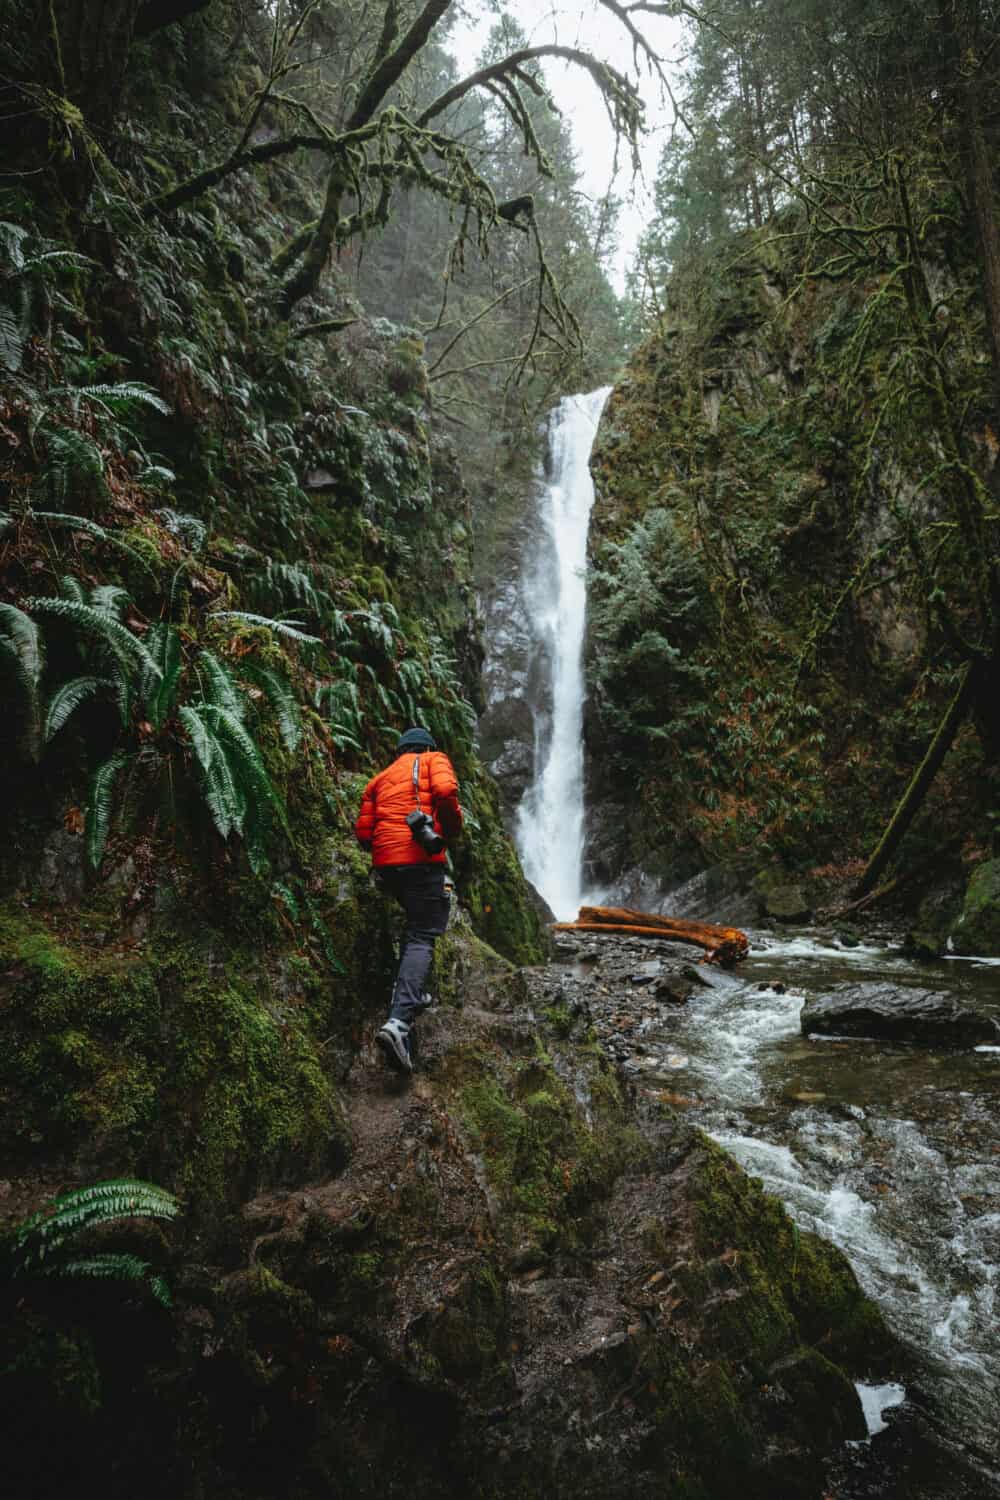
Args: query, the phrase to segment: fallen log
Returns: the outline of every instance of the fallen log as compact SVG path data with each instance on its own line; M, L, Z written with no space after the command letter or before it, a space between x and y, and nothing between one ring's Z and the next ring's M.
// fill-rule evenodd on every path
M575 922L553 924L554 931L581 931L611 934L649 936L691 943L707 950L703 961L731 966L746 956L749 950L749 941L745 933L738 929L645 913L626 908L610 908L583 906Z

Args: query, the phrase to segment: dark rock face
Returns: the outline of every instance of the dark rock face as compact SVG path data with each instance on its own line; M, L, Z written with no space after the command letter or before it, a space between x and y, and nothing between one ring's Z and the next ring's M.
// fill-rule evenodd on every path
M851 1036L962 1047L995 1042L1000 1038L1000 1027L988 1016L960 1007L952 996L929 990L897 987L889 984L858 984L842 987L833 993L808 1002L802 1010L801 1027L803 1034Z
M505 819L508 827L533 775L535 758L535 725L531 705L549 693L547 658L539 652L524 601L522 582L526 560L536 545L537 516L534 495L538 485L525 475L521 492L496 498L495 504L508 513L503 538L487 549L490 555L489 576L480 581L480 597L485 623L487 647L482 679L485 707L479 722L480 755L499 784Z
M807 923L812 917L815 903L809 881L791 879L787 874L779 870L768 869L759 873L752 883L759 916L773 919L781 923L796 924Z
M606 887L614 881L617 901L619 888L618 884L627 850L629 809L626 804L595 795L590 765L587 764L586 825L584 859L584 880L596 887ZM587 742L585 765L592 755L592 746ZM633 904L623 900L621 904Z
M746 877L736 870L718 866L692 873L675 865L656 870L648 861L621 872L619 865L606 902L656 914L727 924L748 925L760 915L759 903L750 891ZM624 827L622 823L616 845L612 834L604 843L613 868L616 848L624 849ZM596 822L598 835L607 817L610 804L602 804L595 819L588 816L588 825ZM599 868L596 852L600 840L592 831L588 836L595 849L594 869Z
M528 698L530 663L532 645L530 628L521 598L518 555L503 560L505 576L496 580L483 600L487 629L488 648L483 678L486 707L479 724L480 752L499 785L508 820L532 777L534 761L534 725Z

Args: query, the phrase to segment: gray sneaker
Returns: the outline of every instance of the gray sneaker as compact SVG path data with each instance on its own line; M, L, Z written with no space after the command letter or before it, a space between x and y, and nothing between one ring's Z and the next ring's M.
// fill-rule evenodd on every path
M410 1048L410 1026L405 1022L390 1018L377 1032L375 1040L382 1049L386 1060L395 1070L410 1073L413 1067Z

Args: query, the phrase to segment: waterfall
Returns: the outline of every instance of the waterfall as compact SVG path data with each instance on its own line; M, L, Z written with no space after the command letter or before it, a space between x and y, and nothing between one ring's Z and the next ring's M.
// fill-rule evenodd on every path
M540 495L541 542L532 567L524 573L524 599L541 659L533 671L534 774L516 814L516 841L525 872L559 919L572 919L580 906L584 833L582 729L584 690L582 657L586 607L585 563L588 526L594 495L588 460L601 413L610 391L609 386L588 394L565 397L551 418L549 478Z

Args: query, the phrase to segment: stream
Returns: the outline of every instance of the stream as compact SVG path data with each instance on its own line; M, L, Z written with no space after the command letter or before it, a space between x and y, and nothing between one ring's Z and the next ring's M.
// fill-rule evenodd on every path
M602 939L581 947L562 983L592 1008L613 985L611 1009L622 1008L622 951L630 955L633 1026L617 1054L637 1084L683 1109L784 1203L797 1223L837 1243L913 1359L906 1385L859 1387L873 1438L844 1458L831 1492L838 1497L905 1496L910 1500L978 1499L1000 1495L1000 1344L996 1323L1000 1231L1000 1048L948 1051L879 1041L808 1039L799 1030L803 999L847 981L885 981L951 992L970 1005L1000 1017L1000 969L995 962L956 961L920 966L890 948L836 946L836 939L797 932L752 934L751 954L734 974L710 970L684 1007L656 1004L643 984L656 965L658 942L635 939L617 949L617 975L609 970L614 950Z
M657 955L677 947L651 939L596 939L562 944L567 961L550 965L542 981L543 997L587 1012L635 1084L685 1111L785 1203L796 1222L838 1244L907 1352L906 1385L860 1386L870 1439L849 1449L830 1472L830 1500L982 1500L1000 1496L1000 1349L996 1307L1000 1239L1000 1048L950 1050L863 1040L809 1039L800 1033L802 1001L846 982L880 981L945 991L1000 1018L1000 961L950 961L917 965L889 946L848 946L830 935L798 929L752 933L751 955L733 972L686 970L702 980L684 1005L656 1000ZM584 579L586 536L593 495L587 460L607 391L565 399L552 415L548 475L538 497L538 544L525 564L520 593L530 626L531 672L542 690L525 694L534 727L534 775L516 816L517 843L527 874L559 917L573 919L581 898Z

